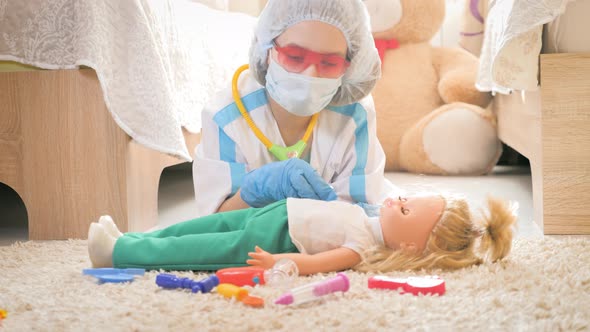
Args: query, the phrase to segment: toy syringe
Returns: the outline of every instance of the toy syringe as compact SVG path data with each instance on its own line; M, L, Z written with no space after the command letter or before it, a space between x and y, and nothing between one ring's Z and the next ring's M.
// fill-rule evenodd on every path
M275 302L275 304L290 305L290 304L297 305L320 298L322 296L339 291L344 292L348 291L350 284L348 277L343 273L338 273L335 277L317 282L307 284L293 289L279 297Z

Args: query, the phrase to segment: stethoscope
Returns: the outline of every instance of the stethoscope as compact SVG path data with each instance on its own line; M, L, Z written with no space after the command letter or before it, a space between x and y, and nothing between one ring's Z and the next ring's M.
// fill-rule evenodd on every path
M244 106L238 91L238 80L241 73L249 68L248 63L238 68L234 74L232 81L232 96L241 114L257 138L264 144L271 154L280 160L286 160L292 158L299 158L302 154L307 144L307 142L310 136L319 116L319 113L314 114L301 140L289 147L278 146L272 143L259 129L254 123Z

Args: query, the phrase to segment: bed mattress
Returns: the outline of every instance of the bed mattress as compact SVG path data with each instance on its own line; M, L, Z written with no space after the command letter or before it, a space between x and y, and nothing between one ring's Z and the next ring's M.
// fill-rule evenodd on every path
M0 61L0 72L8 72L23 71L40 70L40 68L11 61Z

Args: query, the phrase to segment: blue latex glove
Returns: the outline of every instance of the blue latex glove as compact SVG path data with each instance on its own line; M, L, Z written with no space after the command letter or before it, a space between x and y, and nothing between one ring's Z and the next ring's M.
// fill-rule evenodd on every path
M328 201L337 199L337 196L333 188L306 162L297 158L293 158L283 161L270 163L263 166L248 173L244 176L241 188L241 198L249 205L253 207L262 207L274 202L290 197L315 199Z

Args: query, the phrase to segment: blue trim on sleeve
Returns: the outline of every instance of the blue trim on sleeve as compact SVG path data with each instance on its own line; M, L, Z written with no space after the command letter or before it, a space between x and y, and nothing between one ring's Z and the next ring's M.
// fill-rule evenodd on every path
M366 203L366 177L365 173L368 157L368 143L369 145L368 129L367 112L361 104L357 103L354 104L336 107L329 107L330 110L352 118L356 124L355 135L355 145L356 163L349 181L349 189L352 199L358 202Z
M241 186L245 172L245 164L241 163L230 163L230 170L232 182L231 195L233 196L238 190Z
M214 122L219 126L219 150L220 160L227 162L230 168L231 184L231 195L234 195L241 186L242 181L245 174L245 164L236 162L236 142L224 132L224 127L237 119L242 117L235 102L233 102L222 109L215 114L213 118ZM266 104L268 104L268 100L266 96L265 89L261 88L243 97L242 101L248 113L249 112Z
M234 141L221 129L220 128L219 132L220 160L224 161L228 163L230 168L231 186L231 195L235 194L241 185L243 177L245 173L245 165L241 163L236 163L236 145Z
M223 129L219 129L219 134L220 160L228 162L235 162L236 157L235 146L235 142L227 135Z

